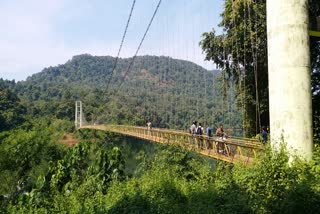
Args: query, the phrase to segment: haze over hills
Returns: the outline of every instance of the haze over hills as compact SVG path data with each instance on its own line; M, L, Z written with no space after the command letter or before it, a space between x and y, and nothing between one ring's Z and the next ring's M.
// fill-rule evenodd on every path
M73 119L74 100L82 100L84 104L84 110L88 121L104 123L108 122L113 123L143 125L147 119L151 120L155 126L161 127L182 128L187 128L192 120L196 120L214 125L223 122L232 127L240 127L241 116L236 108L234 88L231 87L229 95L225 100L222 96L220 90L222 86L217 79L220 73L219 71L209 71L194 63L163 56L138 56L129 72L125 77L128 66L132 58L119 59L107 91L107 84L110 78L115 58L108 56L93 56L86 54L75 56L64 64L43 69L41 72L28 77L26 81L17 82L13 90L26 102L31 102L30 110L38 114L53 112L53 116Z

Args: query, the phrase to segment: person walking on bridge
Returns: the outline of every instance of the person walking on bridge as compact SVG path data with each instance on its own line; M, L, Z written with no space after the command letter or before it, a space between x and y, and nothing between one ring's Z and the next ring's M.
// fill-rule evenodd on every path
M212 130L210 126L209 125L206 129L206 136L209 138L213 137L212 132ZM211 149L212 148L209 139L207 142L207 149Z
M203 128L201 123L199 123L199 125L196 130L196 134L198 137L198 148L200 148L201 149L203 145L201 144L203 144L202 141L203 139L199 137L203 134Z
M194 138L196 133L197 125L197 121L193 121L191 126L190 129L190 134L192 135L191 142L193 145L194 143Z
M196 134L198 135L202 135L203 133L203 128L201 123L199 123L199 125L196 130Z
M190 129L190 134L192 134L192 135L196 134L197 125L197 121L193 121L191 126Z
M222 153L223 151L224 143L222 142L221 141L225 139L227 136L223 129L223 124L220 124L220 125L216 132L216 137L217 135L218 139L216 142L216 148L218 153Z
M265 127L262 127L262 130L260 135L261 139L260 137L261 142L265 145L267 142L268 138L268 134Z
M150 121L147 121L146 125L147 123L147 135L150 136L151 132L152 125Z
M222 139L226 137L227 137L226 133L225 133L223 128L223 124L220 124L220 125L216 132L216 136L222 138Z

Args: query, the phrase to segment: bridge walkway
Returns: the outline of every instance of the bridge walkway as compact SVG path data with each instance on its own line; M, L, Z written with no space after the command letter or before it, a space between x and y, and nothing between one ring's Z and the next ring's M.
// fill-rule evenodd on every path
M149 130L145 127L118 125L90 125L86 126L82 126L81 129L91 129L107 131L138 138L162 144L170 144L182 147L182 148L193 151L202 155L231 163L240 163L247 164L251 163L260 155L264 152L264 146L258 141L254 139L244 138L230 137L226 139L223 139L215 137L208 137L204 135L199 136L184 132L175 130L152 128L154 129Z

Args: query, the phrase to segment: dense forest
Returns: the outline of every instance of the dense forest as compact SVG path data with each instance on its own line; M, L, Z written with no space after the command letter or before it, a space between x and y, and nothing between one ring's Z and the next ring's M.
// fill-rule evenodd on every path
M93 123L105 123L145 125L145 120L152 120L153 126L180 129L186 129L194 119L212 126L217 127L219 123L224 123L226 127L241 128L241 114L237 107L236 90L230 81L230 89L225 93L221 94L222 81L219 81L219 71L209 71L191 62L174 59L169 57L145 56L137 57L129 73L125 76L125 72L131 59L119 59L116 70L112 76L112 69L116 59L112 57L102 57L87 55L79 55L74 57L65 64L54 67L45 68L42 72L33 75L26 80L17 83L7 82L2 80L2 84L7 86L23 100L28 106L27 110L33 115L51 115L59 119L74 119L74 101L79 99L83 102L87 121ZM106 84L110 81L110 85Z

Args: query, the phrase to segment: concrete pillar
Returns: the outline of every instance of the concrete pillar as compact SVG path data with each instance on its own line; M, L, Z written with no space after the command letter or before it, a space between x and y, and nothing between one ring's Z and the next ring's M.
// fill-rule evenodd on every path
M77 129L81 127L83 124L82 106L82 102L80 101L76 101L75 104L75 126Z
M76 130L78 128L78 124L77 111L77 100L75 103L75 124Z
M290 151L296 151L298 155L308 160L311 158L313 145L312 120L312 115L310 61L308 26L308 0L267 0L267 25L268 47L269 85L270 119L270 125L271 141L272 145L277 146L279 142L284 141Z
M83 117L82 112L83 114L82 109L82 103L83 102L79 101L79 108L80 114L79 112L80 121L80 125L79 123L80 129L82 127L83 123Z

